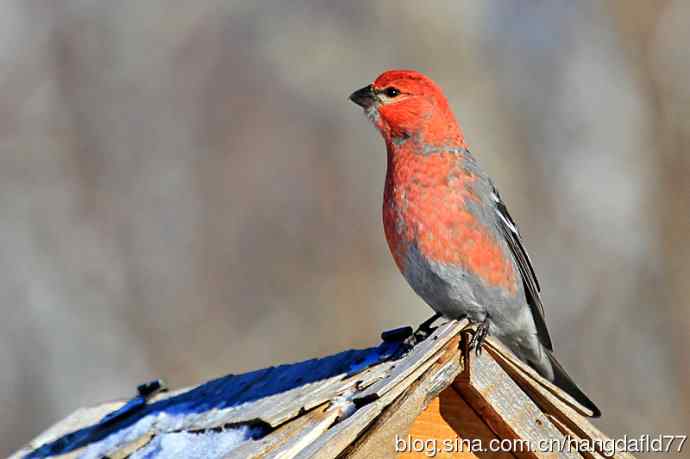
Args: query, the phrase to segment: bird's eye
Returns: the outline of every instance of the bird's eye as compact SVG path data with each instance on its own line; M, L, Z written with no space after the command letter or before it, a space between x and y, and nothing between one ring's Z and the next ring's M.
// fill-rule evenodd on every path
M397 88L393 87L386 87L383 92L387 97L392 98L396 97L396 96L400 95L400 91Z

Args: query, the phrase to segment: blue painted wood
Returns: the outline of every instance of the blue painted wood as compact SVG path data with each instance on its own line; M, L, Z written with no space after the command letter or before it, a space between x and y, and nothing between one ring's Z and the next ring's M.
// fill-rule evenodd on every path
M369 367L388 360L400 358L410 347L402 342L393 342L387 341L376 347L359 350L349 350L327 357L262 369L238 375L227 375L205 383L190 390L165 399L148 403L141 394L133 398L120 408L102 418L98 423L67 434L51 442L45 444L28 454L25 458L41 458L67 453L101 440L134 424L148 416L163 414L189 416L190 422L196 422L204 413L235 407L245 408L248 404L301 387L341 375L343 379L356 374ZM251 430L251 438L259 438L273 429L257 417Z

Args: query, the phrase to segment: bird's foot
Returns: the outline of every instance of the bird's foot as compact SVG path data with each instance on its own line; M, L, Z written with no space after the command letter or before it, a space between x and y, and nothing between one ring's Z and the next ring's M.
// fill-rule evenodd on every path
M469 350L474 349L477 356L481 355L483 345L485 340L489 333L489 322L487 317L481 322L479 324L470 341L469 346Z

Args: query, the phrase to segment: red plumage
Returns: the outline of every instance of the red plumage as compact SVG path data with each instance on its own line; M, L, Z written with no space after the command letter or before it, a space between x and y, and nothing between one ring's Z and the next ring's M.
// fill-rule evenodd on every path
M516 293L517 281L512 261L498 242L497 235L468 210L465 203L469 200L480 204L480 198L474 194L470 185L477 179L471 171L463 167L463 160L452 154L420 155L414 151L415 145L410 142L400 146L393 145L389 151L388 166L384 193L383 220L387 241L399 268L405 273L404 254L411 243L416 243L422 255L434 261L463 267L489 284Z
M514 222L490 179L482 170L467 147L463 133L440 87L421 73L409 70L394 70L383 73L372 84L353 93L350 98L362 107L384 138L388 154L383 209L385 235L396 264L414 290L437 312L449 318L465 317L481 326L482 331L496 336L520 358L570 394L596 416L600 414L598 409L570 378L553 356L551 340L545 324L537 279Z

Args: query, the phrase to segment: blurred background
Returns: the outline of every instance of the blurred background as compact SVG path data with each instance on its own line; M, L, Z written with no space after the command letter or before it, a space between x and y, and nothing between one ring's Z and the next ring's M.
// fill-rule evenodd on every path
M81 406L133 395L136 384L162 376L175 388L223 375L374 345L381 330L419 322L432 314L397 272L384 240L380 215L385 163L384 143L347 96L388 68L414 68L429 74L445 89L475 153L494 179L521 229L542 284L547 318L560 360L605 413L597 424L612 437L650 433L681 434L690 431L690 155L690 3L685 1L457 1L415 2L253 1L83 1L0 0L0 457Z

